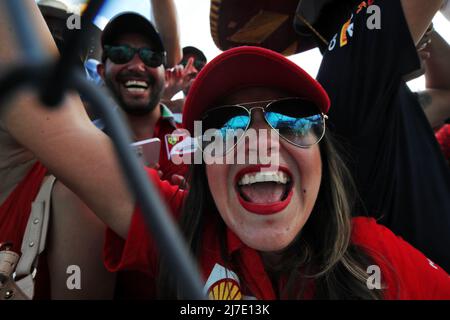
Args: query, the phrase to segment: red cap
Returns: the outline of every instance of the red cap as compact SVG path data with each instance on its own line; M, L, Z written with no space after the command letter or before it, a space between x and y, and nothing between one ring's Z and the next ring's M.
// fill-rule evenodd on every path
M228 94L242 88L254 86L276 88L287 92L293 97L300 97L314 102L323 113L327 113L330 106L330 101L327 94L320 84L315 80L300 67L280 54L270 50L258 47L238 47L223 52L204 67L195 80L186 99L183 112L183 127L193 133L194 121L201 120L204 113L209 109L215 107L218 100Z

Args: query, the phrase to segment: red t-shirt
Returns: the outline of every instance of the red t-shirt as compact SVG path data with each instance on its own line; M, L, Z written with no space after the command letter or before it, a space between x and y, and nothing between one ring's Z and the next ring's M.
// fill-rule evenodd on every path
M13 251L20 253L23 238L31 210L31 205L38 193L47 171L40 163L36 163L30 170L26 177L19 183L0 207L0 243L7 242L11 242L13 245Z
M374 219L360 217L353 220L352 242L365 249L375 262L381 272L381 283L385 291L384 298L389 299L450 299L450 278L443 270L425 257L424 255L383 226L377 224ZM213 219L217 219L212 214L207 228L205 228L203 254L200 259L202 276L205 282L205 291L213 298L219 299L224 297L224 292L233 298L254 297L258 299L277 299L275 291L262 263L259 253L243 244L240 240L231 230L227 230L227 240L228 254L235 257L239 266L239 276L232 269L225 267L221 256L217 226ZM104 252L105 265L109 271L132 270L144 273L148 282L147 286L154 291L159 262L156 245L147 231L143 218L137 208L133 216L127 239L124 240L109 230L107 231ZM153 170L148 170L148 176L158 186L161 194L178 218L185 192L181 191L165 182L161 182ZM245 289L240 283L245 278ZM370 275L375 271L371 270Z
M450 161L450 124L446 124L440 128L435 134L445 158L449 161Z
M163 173L162 180L166 180L171 181L172 175L179 175L185 177L188 171L188 166L183 164L179 165L173 163L170 159L167 150L167 141L166 136L172 134L178 127L178 126L173 119L165 117L160 117L155 126L154 133L154 137L159 138L161 142L161 148L159 160L160 169Z
M26 177L19 183L0 207L0 243L8 242L13 244L12 250L20 255L22 242L31 211L31 206L39 191L42 183L47 173L47 169L37 162L30 170ZM45 251L40 257L38 271L36 279L36 290L34 299L48 299L50 296L50 283L45 255Z

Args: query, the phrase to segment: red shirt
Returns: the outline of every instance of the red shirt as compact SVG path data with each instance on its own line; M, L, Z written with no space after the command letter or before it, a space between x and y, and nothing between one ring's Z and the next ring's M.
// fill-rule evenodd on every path
M440 146L443 153L447 161L450 161L450 124L446 124L440 128L435 134Z
M442 269L427 259L424 255L383 226L377 224L374 219L361 217L353 219L352 242L364 248L376 263L381 272L381 282L385 290L385 299L450 299L450 278ZM202 273L205 283L205 291L213 298L224 298L224 292L233 298L252 297L259 299L277 299L274 288L265 270L258 252L246 246L231 230L227 230L227 240L228 254L237 257L240 277L231 269L225 267L221 257L217 226L213 221L219 217L211 215L208 226L205 230L201 260ZM150 282L146 285L154 291L159 262L156 245L147 231L145 224L139 210L135 210L128 235L125 241L108 229L104 252L105 265L110 271L129 270L135 270L146 274L146 278ZM165 182L161 182L153 170L149 170L148 174L150 179L159 187L161 194L178 218L185 192L181 191ZM245 278L245 290L241 284ZM223 291L224 287L229 289Z
M159 170L163 172L162 180L166 180L171 181L171 179L174 174L182 176L186 176L188 169L188 165L177 165L173 163L169 157L169 153L168 150L174 146L169 145L168 138L174 131L181 127L175 121L173 113L164 105L160 104L161 115L157 122L156 122L153 134L153 138L158 138L161 142L161 146L159 159L159 163L160 167ZM93 122L99 129L104 131L108 133L106 126L102 119L98 119Z
M38 193L47 171L40 163L36 163L30 170L26 177L19 183L0 207L0 243L7 242L11 242L13 245L13 251L20 253L23 238L31 210L31 205Z
M159 160L159 169L163 174L161 179L171 182L172 176L175 175L186 176L188 169L188 165L175 165L169 157L170 146L168 137L180 126L176 122L172 113L167 107L162 104L160 105L161 115L155 125L153 137L161 139L161 146ZM126 298L127 299L138 298L144 296L148 296L152 292L148 285L142 285L145 281L146 275L141 273L132 271L128 272L125 271L118 274L116 280L115 298L120 299ZM96 121L97 125L102 129L104 129L104 125L102 121Z
M161 110L161 117L157 122L155 126L154 133L154 137L159 138L161 142L161 148L159 160L160 169L163 173L162 180L166 180L171 181L171 178L174 174L179 175L184 177L187 173L188 169L188 165L177 165L172 162L169 157L168 151L167 140L167 136L172 134L179 127L175 121L172 114L168 108L162 105Z
M12 250L20 255L22 242L31 211L31 206L39 191L47 171L38 161L30 170L26 177L19 183L0 207L0 243L9 242L13 244ZM36 286L35 299L48 299L50 296L50 283L47 265L44 252L40 257L38 271L36 279Z

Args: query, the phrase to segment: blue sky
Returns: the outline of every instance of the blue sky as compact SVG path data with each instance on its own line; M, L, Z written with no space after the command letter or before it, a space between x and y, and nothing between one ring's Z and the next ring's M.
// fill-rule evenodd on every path
M103 9L100 14L108 19L112 17L118 13L124 11L135 11L140 13L146 16L150 19L150 8L149 1L137 0L117 1L119 0L111 0L107 1Z

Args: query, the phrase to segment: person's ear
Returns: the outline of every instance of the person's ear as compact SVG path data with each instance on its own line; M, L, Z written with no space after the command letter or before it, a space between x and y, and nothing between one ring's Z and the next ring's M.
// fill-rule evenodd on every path
M97 65L97 72L104 81L105 78L105 65L102 63L101 63Z

